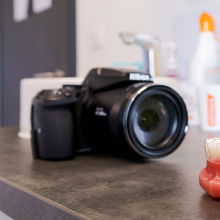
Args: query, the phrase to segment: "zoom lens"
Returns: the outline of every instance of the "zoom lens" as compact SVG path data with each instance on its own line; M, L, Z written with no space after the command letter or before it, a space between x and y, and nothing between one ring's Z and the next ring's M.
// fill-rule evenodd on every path
M139 119L139 127L143 130L149 132L154 130L158 127L159 121L160 120L158 115L156 111L152 109L146 109L143 111L144 112L140 114Z
M143 100L139 103L132 109L133 111L132 117L133 123L133 130L136 137L141 144L147 148L158 148L161 144L166 139L170 136L171 138L173 132L177 129L178 120L176 116L176 110L171 101L166 96L162 95L152 95L148 97L143 97Z
M161 157L169 154L177 148L183 139L185 135L188 124L187 113L185 105L182 99L175 91L170 88L165 86L161 86L153 85L146 89L140 88L144 92L136 91L131 100L130 105L127 110L127 117L125 117L126 134L128 142L133 149L141 155L145 157Z

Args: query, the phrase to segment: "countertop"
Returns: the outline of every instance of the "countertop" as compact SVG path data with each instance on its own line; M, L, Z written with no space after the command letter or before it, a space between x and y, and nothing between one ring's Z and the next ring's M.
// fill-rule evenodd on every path
M73 160L56 162L39 160L32 159L30 141L17 137L18 127L2 127L0 130L0 210L14 219L42 219L66 219L104 219L108 220L112 219L116 220L131 219L168 219L220 219L220 200L212 199L199 185L198 177L200 172L206 165L206 160L204 154L204 139L219 136L220 134L201 132L198 127L190 127L189 131L180 147L171 155L161 159L153 160L135 160L105 155L84 155L76 156Z

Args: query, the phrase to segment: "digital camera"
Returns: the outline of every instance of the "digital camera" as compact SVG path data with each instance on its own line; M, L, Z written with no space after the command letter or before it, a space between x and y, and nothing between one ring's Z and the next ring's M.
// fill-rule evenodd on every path
M149 74L144 72L103 68L95 68L90 71L81 86L67 85L60 89L54 90L44 90L37 94L32 103L32 115L31 119L32 129L32 147L33 157L42 159L55 160L69 159L73 157L76 152L105 152L119 153L125 155L141 156L147 158L156 158L163 157L173 152L181 143L184 138L188 128L188 117L186 107L182 98L177 92L167 86L154 84Z

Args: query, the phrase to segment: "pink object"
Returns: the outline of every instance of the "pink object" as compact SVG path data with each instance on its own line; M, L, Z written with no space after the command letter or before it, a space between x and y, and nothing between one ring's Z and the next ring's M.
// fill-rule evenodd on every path
M220 159L218 158L213 159L209 158L207 158L207 166L200 172L199 179L200 186L212 197L215 198L220 198Z

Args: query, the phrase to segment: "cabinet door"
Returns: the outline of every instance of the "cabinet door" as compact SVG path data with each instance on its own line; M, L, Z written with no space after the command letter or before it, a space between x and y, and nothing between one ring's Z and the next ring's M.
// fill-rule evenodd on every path
M0 48L1 52L0 64L1 74L0 84L1 90L1 125L19 125L19 102L20 80L23 78L30 78L36 73L48 71L54 71L58 68L65 70L70 77L75 75L75 0L53 0L53 7L38 14L34 14L28 7L30 15L28 19L21 22L15 22L13 19L13 0L0 0L1 6L0 36L1 40L1 44ZM32 4L32 0L29 0L30 4Z

